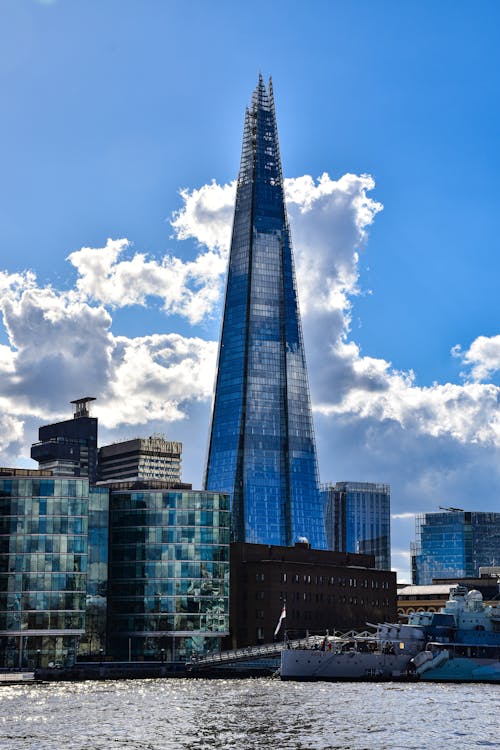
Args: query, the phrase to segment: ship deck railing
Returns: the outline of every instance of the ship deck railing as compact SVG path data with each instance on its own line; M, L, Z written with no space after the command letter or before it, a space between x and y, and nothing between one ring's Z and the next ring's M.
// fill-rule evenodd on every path
M336 631L321 635L311 635L298 639L288 639L271 643L249 646L197 656L193 656L187 666L190 671L238 662L249 661L278 657L283 650L294 649L312 649L319 648L325 637L330 641L345 641L349 640L373 638L375 633L367 631L362 632L351 630L346 632Z

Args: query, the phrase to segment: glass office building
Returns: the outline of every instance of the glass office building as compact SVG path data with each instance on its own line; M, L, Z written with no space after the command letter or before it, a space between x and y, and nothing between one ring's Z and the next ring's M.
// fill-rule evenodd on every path
M375 566L379 569L389 570L391 566L390 545L390 486L386 484L353 482L337 482L339 483L323 485L322 496L325 513L325 523L328 548L335 551L371 554L375 555Z
M65 476L88 477L90 484L95 484L97 476L97 445L98 419L90 416L89 403L96 400L92 397L84 397L71 402L74 406L74 415L72 419L39 427L39 441L31 446L31 458L38 462L39 468L43 470L49 470L55 476Z
M110 548L109 629L111 637L109 648L112 656L119 659L150 659L170 661L186 661L193 655L219 649L221 638L229 633L229 553L230 519L228 495L201 491L113 488L110 497Z
M317 461L309 392L293 262L291 239L286 212L272 84L267 87L261 76L245 117L242 154L238 181L222 330L205 480L206 490L229 493L231 498L232 532L234 540L277 545L290 545L304 535L314 548L325 548L326 544L319 491Z
M450 508L434 513L427 513L416 516L416 540L412 548L412 579L414 584L421 585L431 584L434 578L448 578L479 577L479 567L499 564L500 558L500 513L478 512L469 512L456 508Z
M74 663L79 639L84 633L86 592L88 499L89 494L88 479L54 478L13 470L11 476L0 475L0 666L21 669L52 665L70 666Z
M89 488L88 536L87 581L85 609L85 633L79 642L78 656L82 659L99 655L107 651L107 618L108 584L109 501L109 491L106 487L94 487Z

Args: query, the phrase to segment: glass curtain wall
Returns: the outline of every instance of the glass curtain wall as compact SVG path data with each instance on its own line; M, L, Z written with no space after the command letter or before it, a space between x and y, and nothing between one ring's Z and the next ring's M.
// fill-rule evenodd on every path
M78 640L84 633L87 557L88 479L12 478L0 478L0 667L27 669L42 666L70 666L74 663Z
M322 496L325 509L325 520L326 532L329 549L337 551L371 554L375 556L375 565L377 569L389 570L391 566L390 545L390 486L385 484L356 482L339 482L334 485L323 485Z
M117 490L110 493L110 575L109 650L118 659L149 659L171 661L185 661L194 655L220 649L220 639L228 633L229 601L229 546L230 526L229 497L225 494L189 491Z
M412 567L413 583L423 585L431 584L434 578L450 578L473 577L479 575L479 567L498 564L500 556L500 513L472 512L451 508L438 513L421 514L416 517L416 540L412 548Z
M306 536L314 548L325 548L326 544L320 500L315 442L289 229L286 213L272 85L266 88L261 76L245 118L242 155L238 182L222 331L205 481L205 489L230 493L231 499L233 540L278 545L292 545L300 536Z
M101 658L107 651L106 637L107 633L108 571L109 513L109 491L106 487L90 487L89 494L88 544L88 561L85 622L85 634L80 641L78 655L81 659L92 658Z

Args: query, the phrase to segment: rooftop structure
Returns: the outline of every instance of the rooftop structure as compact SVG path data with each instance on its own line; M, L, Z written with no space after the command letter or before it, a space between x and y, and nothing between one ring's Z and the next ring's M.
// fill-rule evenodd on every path
M98 419L90 416L88 404L95 399L91 397L84 397L71 402L75 407L73 419L47 425L39 427L39 441L31 446L31 458L38 462L40 469L51 471L54 476L88 477L90 484L96 483L97 459L97 441Z
M181 480L181 466L182 446L181 442L167 440L164 435L154 435L147 438L137 438L100 447L98 456L99 478L101 482L148 480L160 480L178 484Z

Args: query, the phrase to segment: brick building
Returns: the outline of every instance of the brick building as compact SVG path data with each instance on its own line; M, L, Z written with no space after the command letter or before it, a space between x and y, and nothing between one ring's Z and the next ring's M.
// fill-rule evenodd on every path
M271 641L283 606L286 601L286 618L278 637L283 637L285 628L289 638L301 637L306 634L337 630L365 629L367 622L396 621L396 573L389 571L375 569L375 556L311 549L308 543L300 542L293 547L260 545L240 542L231 544L230 621L230 637L223 646L231 648Z

